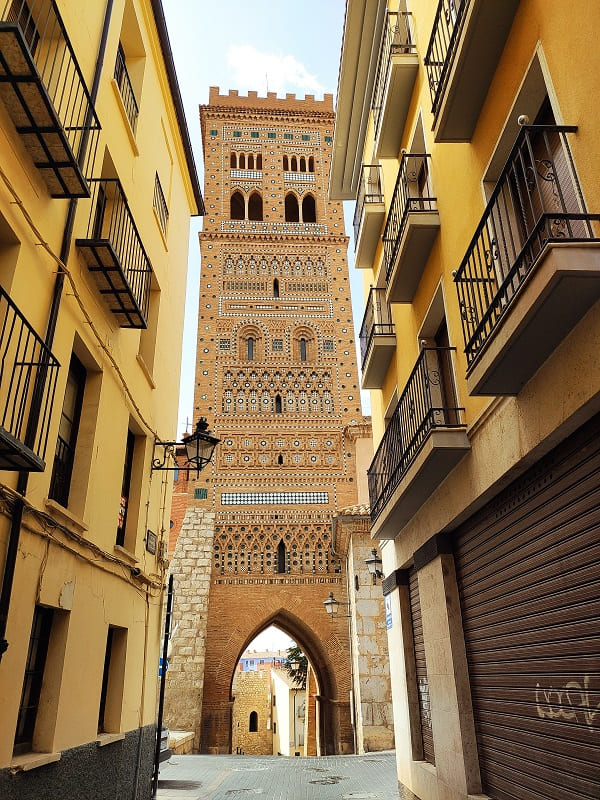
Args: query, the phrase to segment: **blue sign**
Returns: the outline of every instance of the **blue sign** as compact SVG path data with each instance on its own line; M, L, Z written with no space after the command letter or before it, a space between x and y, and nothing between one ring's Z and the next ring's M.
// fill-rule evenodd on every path
M393 627L392 609L391 600L391 595L385 595L384 599L385 605L385 609L386 629L388 630Z
M163 659L161 656L159 659L158 676L161 677L162 675L163 663ZM167 659L165 672L168 671L169 665L168 659Z

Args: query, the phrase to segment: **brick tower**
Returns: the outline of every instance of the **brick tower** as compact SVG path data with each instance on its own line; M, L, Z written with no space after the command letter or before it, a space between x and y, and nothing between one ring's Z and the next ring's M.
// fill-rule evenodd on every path
M320 754L347 752L353 747L350 708L350 664L347 619L331 623L322 606L330 591L342 602L347 600L346 574L331 537L334 511L356 504L355 439L348 432L361 418L342 204L328 199L327 190L332 150L334 119L332 98L258 97L256 91L243 98L234 90L223 96L213 86L208 104L200 109L204 153L206 214L200 240L202 259L194 415L205 415L220 440L212 467L190 483L189 502L173 562L180 602L174 613L179 623L169 674L169 724L195 730L200 751L229 752L231 740L231 683L238 657L257 634L273 623L290 634L308 654L317 682L315 730Z

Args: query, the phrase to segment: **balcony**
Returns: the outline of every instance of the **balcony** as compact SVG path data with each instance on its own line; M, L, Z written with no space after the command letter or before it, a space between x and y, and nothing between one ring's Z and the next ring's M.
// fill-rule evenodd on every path
M430 173L430 156L426 154L405 154L402 158L383 236L384 252L383 264L386 274L388 303L397 302L412 302L440 225L436 198L432 196Z
M139 109L126 65L126 58L121 43L119 43L115 65L114 78L118 86L124 109L132 132L135 134L139 113Z
M577 128L564 126L529 126L522 129L496 185L464 258L455 275L467 360L467 382L470 393L477 395L516 395L600 296L600 215L586 212L566 136Z
M397 157L399 152L403 133L419 63L411 30L411 14L407 12L388 12L384 25L382 45L379 58L372 105L374 117L376 146L375 154L376 158Z
M51 197L89 197L89 187L86 178L92 171L100 126L73 50L54 0L44 0L28 4L23 0L9 0L4 7L0 19L0 98L25 146L48 187Z
M0 470L6 470L42 472L45 468L44 461L48 436L48 428L53 405L59 366L58 362L1 286L0 288Z
M470 448L462 417L462 409L457 407L452 378L452 354L454 348L435 347L423 349L403 391L368 471L368 476L373 538L394 539Z
M359 336L361 354L362 374L362 389L380 389L383 384L389 365L396 349L396 342L395 331L389 307L386 302L384 289L371 287Z
M146 328L152 273L151 265L142 243L121 185L118 179L96 179L91 182L92 188L92 203L86 239L78 239L76 243L101 294L119 326L125 328Z
M385 215L385 210L381 169L380 165L362 165L354 216L355 264L356 268L368 268L372 266L375 253Z
M486 0L440 0L435 17L432 32L424 62L428 76L434 119L434 136L436 142L470 141L472 135L504 47L520 0L501 0L497 3Z

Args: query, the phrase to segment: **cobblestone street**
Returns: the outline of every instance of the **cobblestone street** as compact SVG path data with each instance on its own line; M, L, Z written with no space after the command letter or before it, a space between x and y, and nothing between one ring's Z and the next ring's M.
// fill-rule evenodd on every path
M398 797L394 751L356 756L334 756L315 758L289 758L273 756L196 755L174 756L161 767L158 795L159 800L240 800L257 796L264 800L392 800Z

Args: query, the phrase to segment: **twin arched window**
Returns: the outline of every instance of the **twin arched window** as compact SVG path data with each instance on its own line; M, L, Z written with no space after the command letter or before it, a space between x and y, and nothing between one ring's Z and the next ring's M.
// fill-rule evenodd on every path
M296 195L291 192L286 195L284 204L285 218L285 222L316 222L316 204L314 196L310 194L305 195L300 206Z
M247 199L239 190L235 190L231 196L230 201L230 219L235 220L243 220L262 221L263 217L263 202L262 197L258 191L253 191Z

